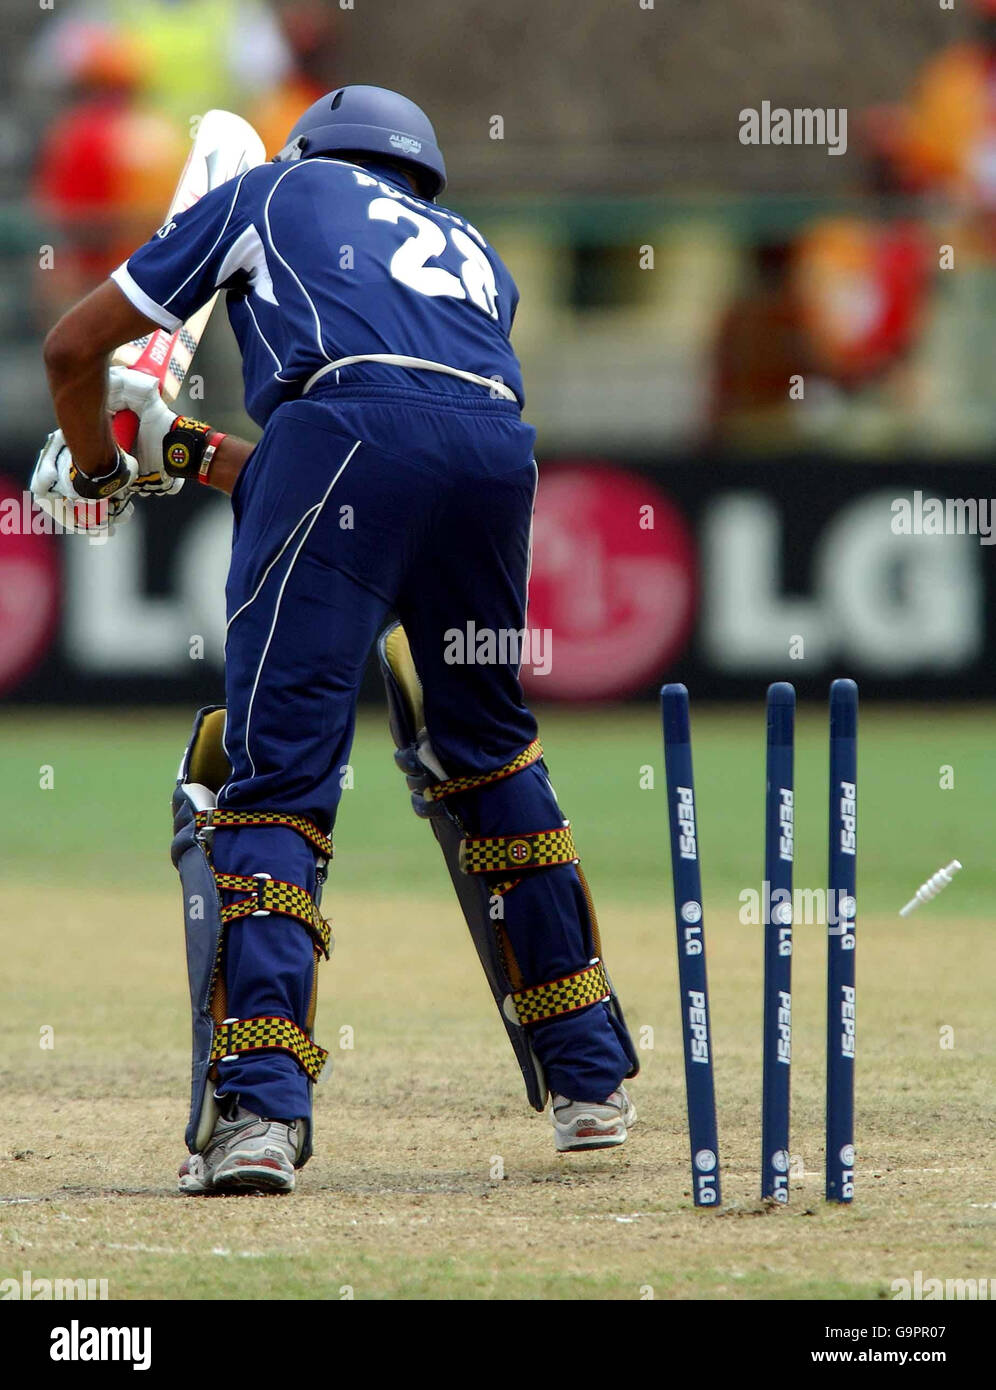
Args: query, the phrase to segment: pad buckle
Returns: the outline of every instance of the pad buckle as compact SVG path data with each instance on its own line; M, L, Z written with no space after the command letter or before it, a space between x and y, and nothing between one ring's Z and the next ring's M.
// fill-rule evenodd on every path
M229 1016L224 1019L220 1027L219 1032L224 1030L226 1046L231 1044L231 1026L240 1020L236 1017ZM225 1061L233 1061L238 1060L238 1054L234 1052L226 1052L224 1055L218 1058L218 1062Z
M264 890L266 882L272 881L272 876L265 872L253 873L251 877L257 881L255 892L257 907L250 915L254 917L264 917L270 915L270 910L264 906Z
M213 810L209 809L201 813L198 819L202 822L196 827L194 838L209 854L213 848L213 843L215 828L213 821Z

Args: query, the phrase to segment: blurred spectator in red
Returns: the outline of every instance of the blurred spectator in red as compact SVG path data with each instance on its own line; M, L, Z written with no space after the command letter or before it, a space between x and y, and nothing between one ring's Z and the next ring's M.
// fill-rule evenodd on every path
M863 150L861 185L866 211L814 219L790 242L753 247L750 281L726 312L717 340L714 381L713 435L715 442L744 448L795 447L838 428L842 411L850 418L844 428L864 429L852 412L856 393L863 392L863 405L876 411L874 387L882 386L887 394L905 391L904 367L921 331L931 278L931 246L926 227L914 217L895 215L895 196L901 191L894 159L895 113L875 110L862 122ZM789 392L798 377L802 391Z
M41 269L38 290L45 321L105 278L161 222L187 151L187 142L167 117L134 108L133 95L140 82L140 54L127 40L95 30L81 36L76 55L76 101L51 124L45 136L33 179L32 198L53 245L52 264Z
M860 125L862 152L862 191L866 196L868 210L853 216L835 216L816 220L803 231L794 248L792 271L794 292L816 369L837 387L852 390L876 380L907 358L922 326L931 277L932 240L922 219L895 211L899 197L907 192L896 156L902 117L894 108L876 108L865 114Z
M328 0L292 0L279 10L280 23L291 54L292 66L281 82L250 109L249 118L261 136L269 158L284 146L287 135L303 111L316 100L338 84L339 44L339 11L330 7Z
M801 319L817 369L840 387L855 388L875 379L903 359L914 342L920 326L929 280L928 251L924 227L912 221L876 222L856 217L827 219L814 223L804 232L795 249L793 272Z

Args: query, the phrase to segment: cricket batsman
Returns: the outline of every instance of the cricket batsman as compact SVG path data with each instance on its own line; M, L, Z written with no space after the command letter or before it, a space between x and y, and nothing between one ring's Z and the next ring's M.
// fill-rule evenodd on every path
M312 1087L327 1057L313 1037L318 965L332 947L319 907L363 670L375 642L387 689L391 729L416 812L431 824L535 1109L550 1109L558 1151L620 1145L636 1115L622 1083L638 1071L635 1052L602 959L597 924L569 826L551 789L533 716L523 701L515 643L524 630L536 472L533 429L522 421L523 379L509 339L519 293L506 267L479 231L436 201L446 185L444 161L427 115L406 97L373 86L347 86L322 97L302 115L276 158L218 186L169 221L49 333L44 352L59 427L41 451L31 487L40 502L102 503L109 519L125 520L133 497L174 491L188 478L230 493L235 526L227 585L226 704L199 712L175 789L173 857L182 880L193 1027L192 1098L181 1192L289 1192L311 1152ZM256 445L172 412L153 376L107 363L117 347L161 328L174 332L221 289L242 355L246 410L263 431ZM494 633L495 660L453 661L452 633ZM132 453L115 443L111 416L127 410L139 419Z

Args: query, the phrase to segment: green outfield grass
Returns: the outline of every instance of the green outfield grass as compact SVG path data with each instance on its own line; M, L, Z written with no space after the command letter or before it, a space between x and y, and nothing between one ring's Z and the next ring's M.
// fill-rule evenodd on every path
M8 712L0 722L0 835L5 873L19 879L131 886L173 883L168 857L169 797L190 720L188 711L102 715ZM871 913L895 912L925 878L952 858L960 858L965 870L944 896L944 915L987 916L995 877L991 862L992 795L996 784L996 714L988 708L951 706L867 708L862 712L859 749L859 872L861 908ZM598 893L636 903L665 897L669 891L660 729L654 705L575 713L541 710L541 731L554 784L571 823L590 879ZM757 885L761 876L764 715L762 701L755 707L693 709L693 736L705 897L727 908L744 888ZM381 710L367 710L361 717L351 760L355 785L345 793L336 834L337 859L331 886L354 892L443 891L446 877L425 826L411 814ZM797 884L819 888L826 875L826 717L815 705L800 710L797 759ZM39 789L43 767L52 767L53 789ZM941 789L942 767L951 767L954 787Z

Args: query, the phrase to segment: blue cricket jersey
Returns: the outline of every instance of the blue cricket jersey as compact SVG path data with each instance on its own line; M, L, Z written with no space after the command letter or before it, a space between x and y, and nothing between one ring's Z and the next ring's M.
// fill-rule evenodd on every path
M279 404L298 397L314 374L344 358L374 354L416 358L502 383L523 404L521 369L508 340L519 292L500 258L472 225L447 209L419 198L390 170L365 168L326 156L258 167L210 192L168 222L112 275L136 309L172 332L220 288L227 290L228 314L242 354L246 409L261 427ZM365 363L330 369L326 382L385 381L437 391L470 392L486 397L486 388L435 370Z

